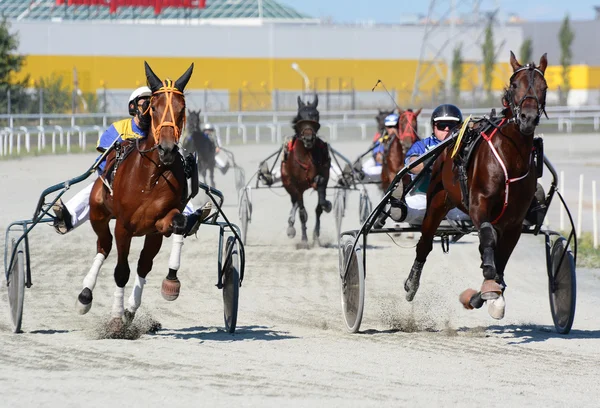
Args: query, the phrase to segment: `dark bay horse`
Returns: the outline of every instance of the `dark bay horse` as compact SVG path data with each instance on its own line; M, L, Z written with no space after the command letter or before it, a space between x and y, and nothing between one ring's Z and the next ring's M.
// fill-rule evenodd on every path
M327 143L316 136L320 127L319 120L319 113L317 109L318 99L316 94L313 103L304 103L298 96L298 113L292 122L295 135L286 147L286 153L281 164L281 174L282 184L291 197L292 207L288 221L287 235L291 238L295 237L296 231L294 227L296 211L299 210L302 232L302 242L301 247L308 248L307 228L306 224L308 217L303 201L303 193L310 188L316 189L318 193L318 203L316 209L316 222L313 236L317 243L320 233L320 217L323 211L330 212L332 207L331 202L326 199L326 187L328 183L331 160Z
M175 82L168 79L162 82L145 62L145 70L148 84L152 92L149 109L151 114L151 128L147 138L123 143L119 157L112 153L108 156L107 169L104 175L96 180L90 196L90 222L97 236L97 253L92 266L83 283L84 288L77 299L79 313L87 313L92 306L92 294L100 268L112 249L112 237L109 227L110 219L116 219L114 231L118 255L114 276L116 286L112 311L112 319L109 326L114 333L119 333L124 328L124 320L130 322L140 305L145 278L152 268L154 258L160 250L164 236L173 235L173 246L169 263L169 273L162 286L162 294L168 301L178 297L180 285L177 277L186 218L181 212L185 206L186 182L184 163L177 146L185 121L185 102L183 91L192 74L193 65ZM129 300L127 314L124 309L124 288L130 277L128 258L131 241L133 236L146 236L137 267L137 277ZM104 180L115 160L119 165L110 188Z
M411 109L400 110L398 128L398 135L392 135L387 141L382 166L381 181L382 179L381 187L385 192L396 175L404 166L404 162L406 153L413 143L418 140L418 126L417 117L421 112L421 108L415 112ZM402 181L406 186L410 181L410 176L407 175L406 179Z
M209 174L210 184L213 188L216 186L214 179L214 172L216 164L215 158L216 146L213 140L212 140L203 133L200 126L201 122L200 117L201 110L196 111L188 110L187 126L188 134L185 145L186 149L197 153L198 161L198 169L199 173L203 178L205 184L207 184L207 173Z
M462 165L468 179L462 195L459 179L461 164L451 157L452 146L448 147L438 158L433 166L431 180L427 194L427 208L422 227L422 235L416 247L416 258L404 286L408 301L412 300L417 291L423 266L431 250L434 233L449 210L456 207L468 214L479 233L481 261L484 281L479 291L468 289L461 294L460 299L466 309L479 308L488 300L488 311L493 318L500 319L504 316L505 307L504 292L505 287L504 272L509 258L521 235L523 222L535 194L537 176L532 152L534 132L545 109L547 84L544 75L547 64L546 53L542 56L538 66L532 63L522 66L511 51L510 60L513 72L502 99L504 108L502 116L474 122L476 126L472 159Z

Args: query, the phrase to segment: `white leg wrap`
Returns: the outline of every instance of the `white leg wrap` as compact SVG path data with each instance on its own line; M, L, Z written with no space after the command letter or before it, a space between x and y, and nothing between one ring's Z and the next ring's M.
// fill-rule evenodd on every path
M170 269L177 271L180 267L180 263L181 249L183 245L184 241L183 235L177 234L173 234L172 247L168 265Z
M136 279L128 302L129 304L129 310L132 312L136 312L139 307L140 308L143 289L147 279L142 278L138 275L136 275Z
M114 301L112 311L112 316L115 317L119 317L117 318L123 317L124 313L124 288L116 287L114 294Z
M497 299L493 300L487 300L488 306L488 312L491 317L495 319L499 320L503 318L505 314L506 303L503 295L500 295Z
M83 288L88 288L93 291L97 280L98 275L102 265L106 258L103 254L99 253L94 257L93 263L89 271L85 277L83 281Z

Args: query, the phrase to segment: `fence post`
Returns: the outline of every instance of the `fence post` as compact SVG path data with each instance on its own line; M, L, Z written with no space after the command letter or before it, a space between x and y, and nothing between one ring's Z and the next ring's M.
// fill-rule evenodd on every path
M583 202L583 191L584 175L580 173L579 184L578 205L577 231L577 232L579 234L579 238L582 234L582 222L583 210L582 206Z
M597 203L596 199L597 195L596 184L596 180L592 181L592 192L593 196L592 200L593 216L593 248L596 249L598 248L598 231L597 208Z

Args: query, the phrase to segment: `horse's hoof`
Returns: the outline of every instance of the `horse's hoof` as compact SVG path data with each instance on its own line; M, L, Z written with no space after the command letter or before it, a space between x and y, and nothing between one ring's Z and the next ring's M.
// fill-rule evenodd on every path
M307 240L302 240L297 246L298 249L309 249L309 244Z
M123 334L125 326L122 318L120 317L113 317L109 322L107 327L107 331L110 337L113 338L119 338L123 337Z
M332 208L332 203L330 201L326 200L325 201L321 206L324 212L328 213L331 212Z
M92 292L89 288L84 288L79 295L76 304L76 309L78 313L82 315L87 313L91 309L93 297Z
M290 238L294 238L296 234L296 231L294 227L292 226L288 226L287 231L287 236Z
M168 301L173 301L177 299L180 293L180 289L181 285L179 279L171 280L165 278L162 283L161 292L162 297Z
M488 312L491 317L495 319L499 320L503 318L505 314L505 309L506 305L504 296L500 295L497 299L487 301L488 305Z
M135 317L135 312L132 312L126 309L124 313L124 317L125 325L130 325L133 321Z
M480 292L481 292L481 298L484 300L493 300L498 298L502 293L502 286L494 280L490 279L486 279L482 285Z
M459 299L459 300L464 307L466 309L470 310L474 309L470 302L473 296L477 294L477 291L473 289L470 288L465 290L460 294Z

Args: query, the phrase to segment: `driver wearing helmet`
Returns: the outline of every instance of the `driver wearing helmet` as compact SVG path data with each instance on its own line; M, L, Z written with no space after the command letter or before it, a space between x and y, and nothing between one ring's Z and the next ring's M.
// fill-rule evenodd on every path
M227 170L229 169L230 165L227 159L224 159L218 155L221 150L222 144L219 135L215 131L215 127L211 124L207 122L203 125L202 130L205 137L212 141L215 145L215 163L222 173L226 174Z
M113 123L98 139L97 150L102 153L112 145L115 140L142 139L147 137L151 124L150 106L151 90L146 86L138 88L132 92L128 100L128 111L132 118L123 119ZM69 200L65 205L60 198L52 207L55 213L54 228L60 234L65 234L79 226L89 219L89 198L97 175L92 182ZM184 216L193 213L193 208L189 202L183 212ZM97 176L104 172L106 162L105 159L98 167Z
M459 108L451 104L443 104L434 109L431 117L432 135L422 140L417 140L406 153L405 165L408 165L416 160L423 154L437 146L447 138L455 128L459 127L462 123L463 119L462 113ZM404 221L413 224L421 224L424 216L427 204L426 193L430 180L429 174L421 179L421 180L405 198L405 202L400 201L403 191L402 183L392 194L390 213L391 218L396 222L400 222ZM449 211L446 217L455 220L461 220L468 219L468 216L456 208ZM424 170L424 164L422 163L411 170L413 180L420 172Z

